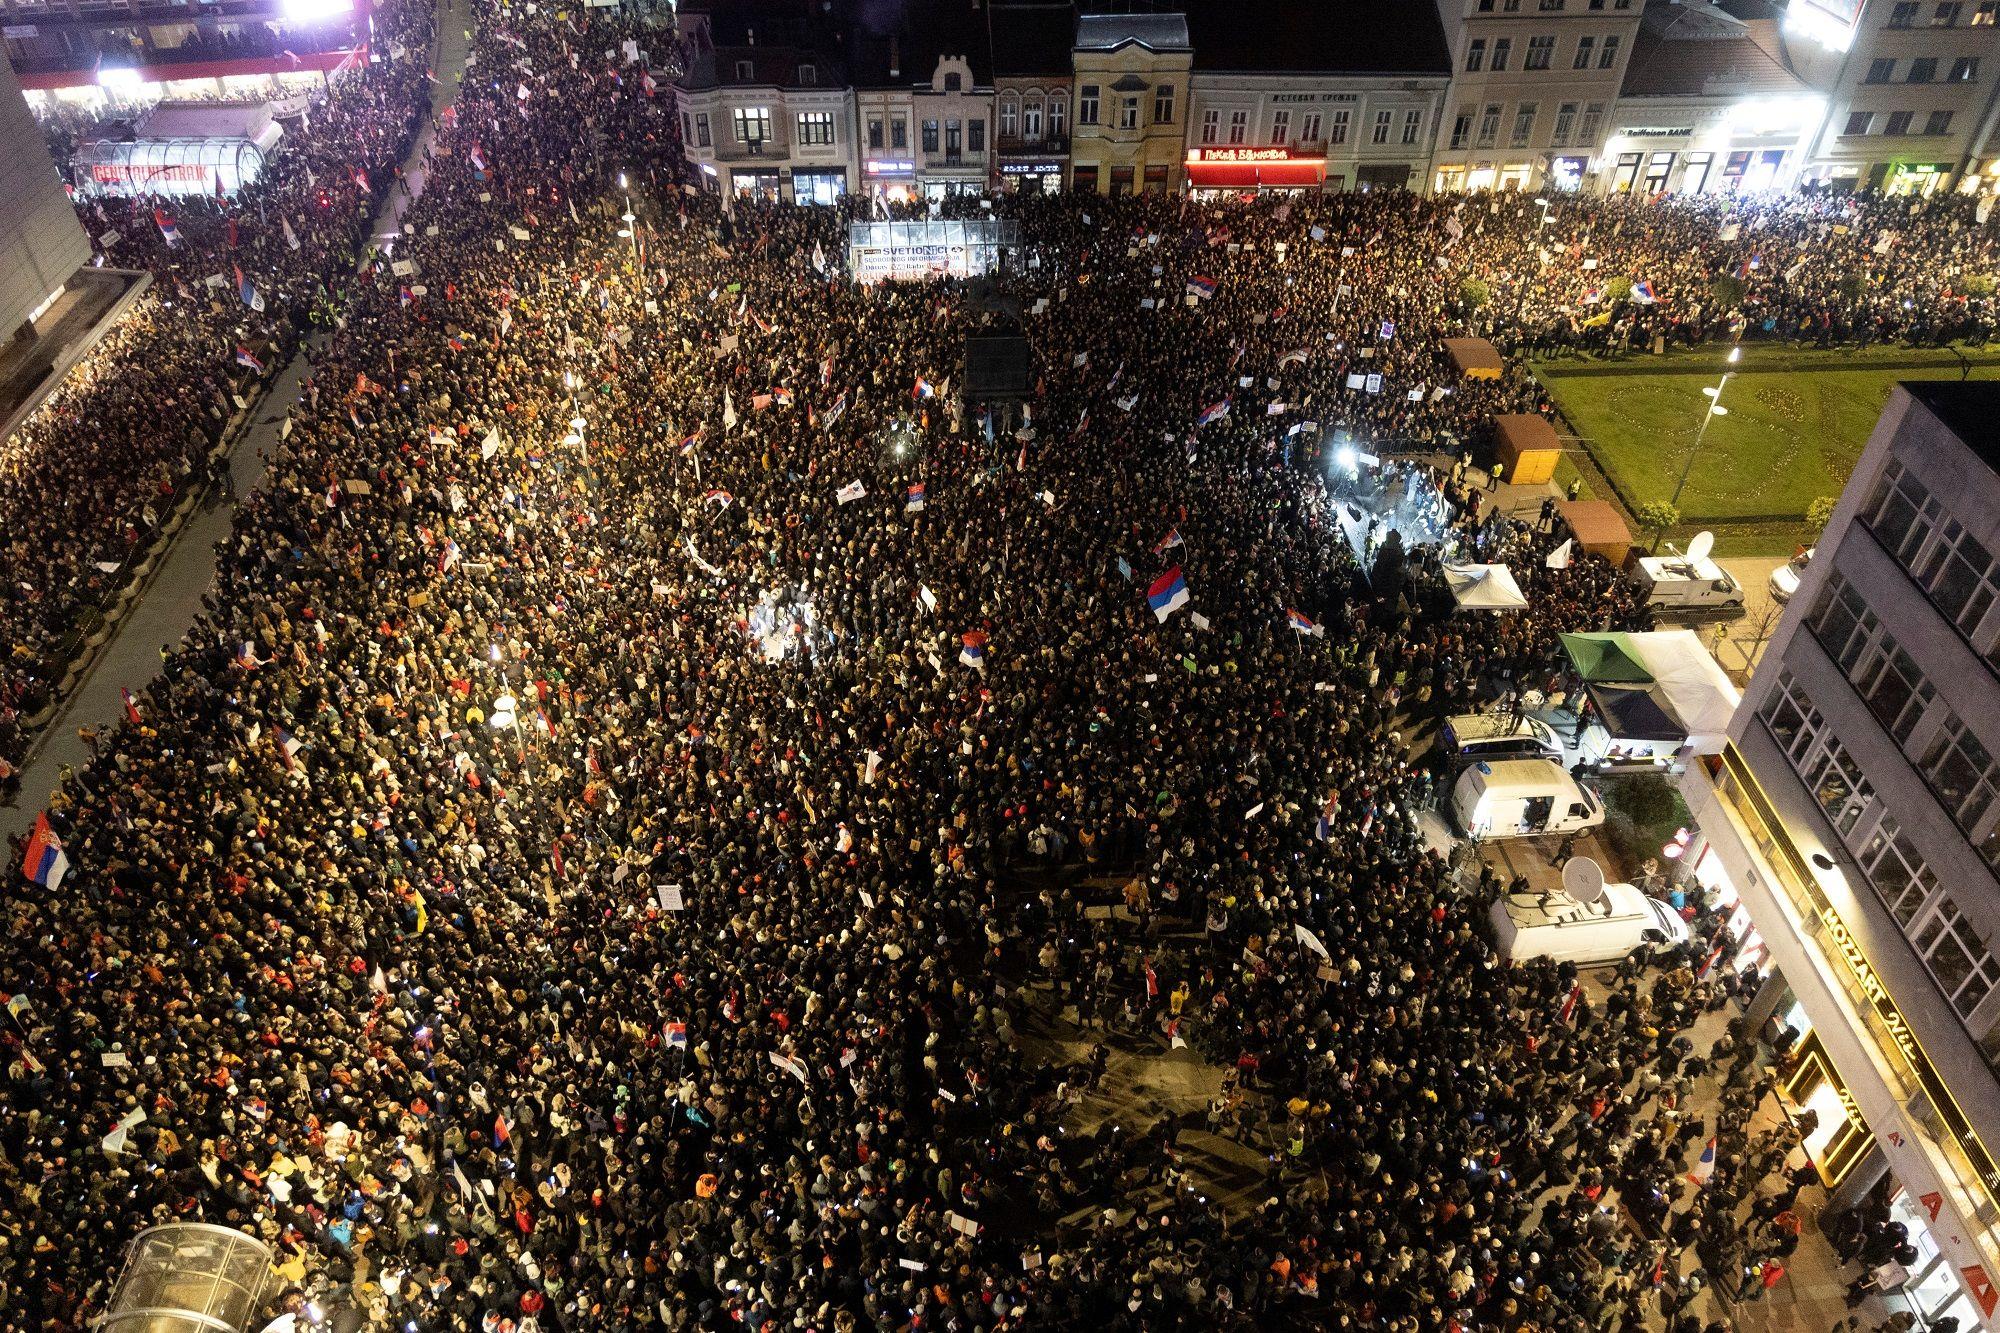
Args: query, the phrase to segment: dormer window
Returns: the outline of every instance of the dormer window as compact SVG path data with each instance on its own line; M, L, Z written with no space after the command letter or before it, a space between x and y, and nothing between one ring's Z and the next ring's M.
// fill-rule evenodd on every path
M798 66L798 83L802 86L816 86L817 78L816 66L809 63Z
M751 60L743 59L735 61L735 79L740 82L748 82L754 79L754 65Z
M956 72L947 72L944 77L944 90L949 93L955 93L962 90L962 75Z

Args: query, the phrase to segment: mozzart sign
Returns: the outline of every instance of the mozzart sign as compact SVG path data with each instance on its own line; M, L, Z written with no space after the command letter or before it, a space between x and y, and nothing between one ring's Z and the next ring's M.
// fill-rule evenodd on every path
M1283 146L1263 147L1200 147L1189 149L1188 163L1219 163L1252 164L1294 162L1322 162L1324 158L1317 156L1302 156L1295 154L1291 148Z

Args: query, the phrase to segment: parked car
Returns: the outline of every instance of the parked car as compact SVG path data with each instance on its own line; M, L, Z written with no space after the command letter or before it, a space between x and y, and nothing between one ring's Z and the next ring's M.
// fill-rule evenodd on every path
M1454 785L1452 806L1460 830L1473 837L1496 838L1580 832L1603 823L1605 811L1594 794L1580 786L1560 765L1545 759L1515 759L1477 762L1460 774Z
M1807 548L1794 556L1790 561L1774 570L1769 579L1769 591L1774 600L1781 604L1787 603L1799 588L1805 571L1817 548Z
M1539 719L1495 713L1457 715L1446 719L1440 731L1438 745L1441 752L1459 761L1509 759L1545 759L1560 763L1564 753L1563 744L1553 729Z
M1664 903L1649 897L1632 884L1606 883L1601 901L1586 907L1560 894L1521 893L1501 896L1489 906L1489 921L1497 950L1508 961L1542 958L1584 966L1618 963L1644 942L1662 946L1685 941L1689 935L1687 924Z

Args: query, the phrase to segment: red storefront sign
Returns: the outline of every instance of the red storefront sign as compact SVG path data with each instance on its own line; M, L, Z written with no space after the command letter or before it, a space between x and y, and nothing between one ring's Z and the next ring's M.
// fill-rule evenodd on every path
M1206 146L1189 149L1186 166L1190 187L1201 189L1319 188L1324 180L1325 158L1317 156L1299 156L1288 146L1253 147L1247 146Z

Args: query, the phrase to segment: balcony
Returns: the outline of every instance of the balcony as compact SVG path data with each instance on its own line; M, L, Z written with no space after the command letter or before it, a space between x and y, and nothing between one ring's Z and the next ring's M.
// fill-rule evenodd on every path
M1070 147L1068 135L1046 135L1036 139L1029 139L1019 136L1002 135L996 139L997 152L1004 156L1037 156L1058 157L1067 155Z
M761 140L739 141L727 133L717 138L713 152L716 161L726 163L750 162L766 159L776 162L790 157L791 146L785 134L780 133Z

